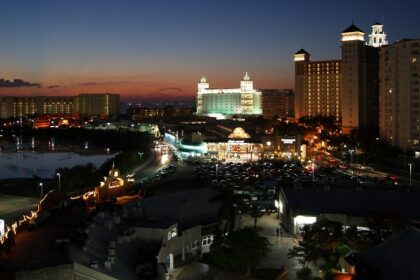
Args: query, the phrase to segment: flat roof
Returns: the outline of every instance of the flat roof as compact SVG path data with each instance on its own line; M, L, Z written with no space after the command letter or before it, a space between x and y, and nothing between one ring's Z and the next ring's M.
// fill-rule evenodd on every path
M294 188L284 187L282 190L290 207L300 214L311 214L315 215L323 213L336 214L343 214L355 217L367 217L376 212L386 212L384 213L395 212L401 214L412 220L420 220L420 192L397 191L372 190L339 189L309 188Z

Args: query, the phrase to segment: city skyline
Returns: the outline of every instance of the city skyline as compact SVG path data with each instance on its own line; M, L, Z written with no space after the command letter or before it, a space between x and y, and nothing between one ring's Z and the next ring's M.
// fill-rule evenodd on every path
M242 1L240 6L236 1L184 1L175 3L171 1L125 1L116 7L114 1L72 1L56 3L52 1L30 2L19 1L4 4L0 14L0 29L5 39L0 46L0 77L6 80L21 79L25 81L12 84L0 83L0 96L11 95L70 95L82 93L110 92L120 94L123 101L139 100L146 101L194 100L196 93L196 83L203 74L215 88L237 87L239 79L247 70L255 82L255 88L294 88L293 54L301 47L314 54L314 60L337 59L340 55L340 32L353 22L366 33L370 33L370 26L376 21L382 22L390 43L403 38L420 38L420 32L416 25L416 9L420 4L415 1L391 1L347 2L325 1L321 3L266 1L265 6L255 1Z

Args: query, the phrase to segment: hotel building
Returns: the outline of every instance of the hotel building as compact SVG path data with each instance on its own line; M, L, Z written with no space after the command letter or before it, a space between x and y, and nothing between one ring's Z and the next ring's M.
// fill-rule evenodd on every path
M420 38L413 40L402 40L387 46L380 50L380 88L379 109L380 131L381 137L390 143L398 146L402 148L413 148L418 150L420 145Z
M197 101L197 114L220 118L224 118L231 117L235 115L262 115L262 93L253 88L253 82L247 72L240 83L240 88L226 89L211 89L205 77L202 78L198 84Z
M263 117L266 119L281 118L294 117L294 94L292 90L288 89L281 90L279 89L262 89L262 105Z
M294 54L295 68L295 118L298 119L303 116L333 116L339 119L341 115L341 106L340 102L341 96L341 60L315 61L310 61L310 54L303 49Z
M341 119L344 132L348 132L352 129L378 127L379 79L379 67L378 54L380 47L387 44L386 35L381 24L375 23L372 27L372 32L369 36L369 44L364 43L364 32L353 24L341 33L342 49L342 58L338 60L310 61L310 54L303 49L294 54L295 68L295 118L297 119L303 116L335 116L337 120Z
M77 96L42 96L18 97L8 96L0 98L0 118L14 118L38 115L68 115L72 114L91 115L114 115L119 113L119 94L81 94Z
M343 132L347 133L356 128L372 128L377 129L379 124L379 107L379 63L378 58L379 48L365 44L364 39L364 32L353 24L341 33L342 49L342 90L341 107Z
M78 114L85 115L104 115L106 116L118 114L119 110L120 97L119 94L111 94L107 93L105 94L80 94L76 99L76 109Z

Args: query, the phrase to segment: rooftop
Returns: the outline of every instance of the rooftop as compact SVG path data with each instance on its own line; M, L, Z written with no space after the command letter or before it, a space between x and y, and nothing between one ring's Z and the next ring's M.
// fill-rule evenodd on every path
M282 188L284 194L290 206L301 214L316 214L321 213L340 214L344 214L355 217L366 217L375 212L396 212L401 214L412 220L420 220L420 194L419 192L390 191L376 190L335 189L305 188Z
M353 24L351 25L342 32L343 33L359 32L360 32L364 33L363 32L360 28Z
M420 257L420 252L418 249L420 246L420 230L414 227L410 227L401 232L375 247L362 255L362 259L368 268L376 272L375 279L382 280L405 279L418 279L418 265Z

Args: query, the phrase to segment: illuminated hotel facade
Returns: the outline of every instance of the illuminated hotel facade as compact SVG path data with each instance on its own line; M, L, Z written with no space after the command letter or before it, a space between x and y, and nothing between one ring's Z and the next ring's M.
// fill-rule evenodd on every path
M380 89L379 109L380 129L380 136L392 145L396 145L402 148L411 148L417 151L420 151L420 39L413 40L402 40L385 47L380 50L380 76L381 80Z
M302 49L294 54L295 66L295 117L297 119L303 116L333 116L338 120L341 116L341 105L340 101L341 97L341 60L317 61L310 61L310 54Z
M72 114L89 115L116 115L119 111L119 94L110 94L81 94L77 96L27 96L20 97L6 96L0 98L0 118L14 118L38 115L68 115Z
M205 77L202 78L198 84L197 99L197 115L203 115L221 118L231 117L235 115L262 115L262 93L253 88L253 82L247 72L240 83L240 88L226 89L211 89Z
M369 43L365 44L364 37L365 33L353 24L347 28L341 33L342 51L342 56L341 60L310 61L310 54L302 49L294 54L295 68L295 119L305 116L334 116L337 120L341 119L344 132L348 132L352 129L378 127L379 87L379 65L378 54L381 47L387 44L386 37L381 24L375 23L372 27L372 33L369 37Z

